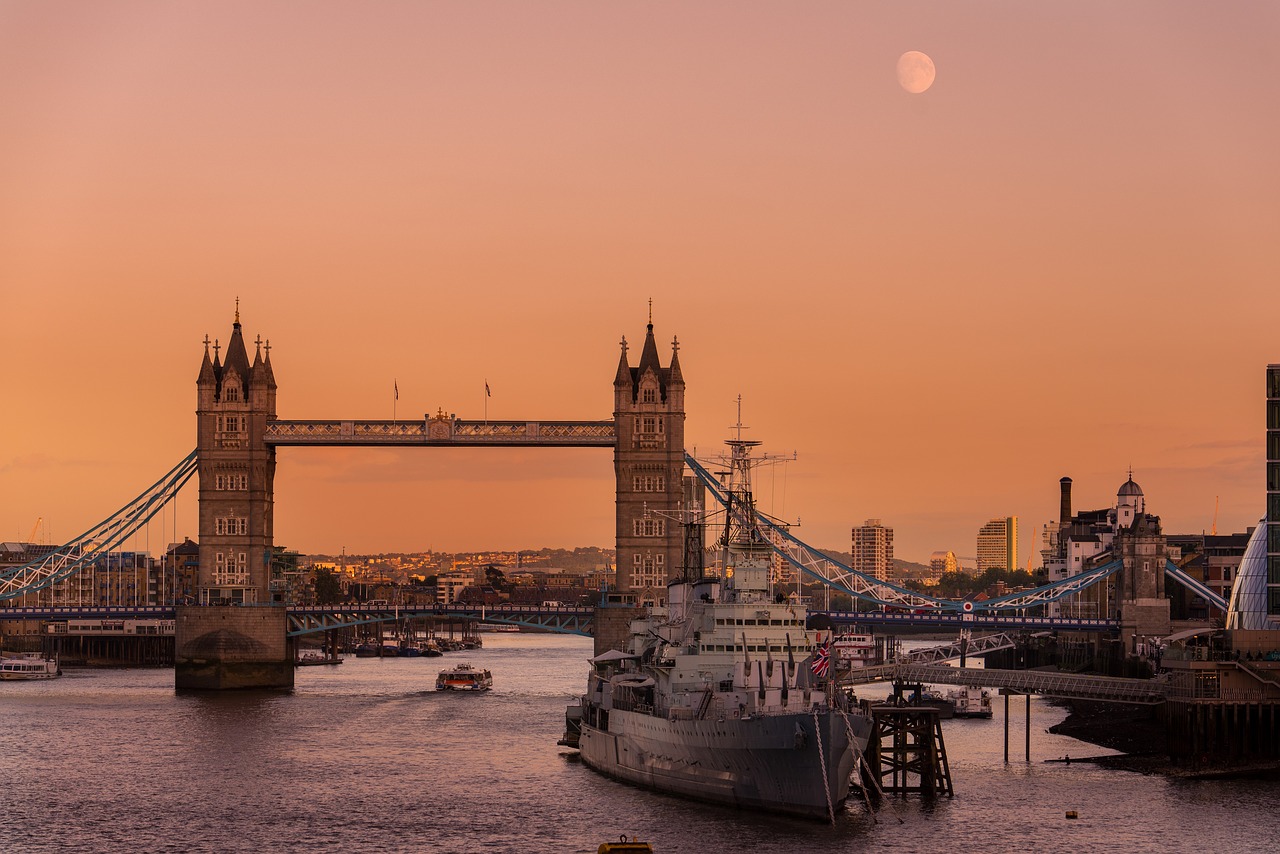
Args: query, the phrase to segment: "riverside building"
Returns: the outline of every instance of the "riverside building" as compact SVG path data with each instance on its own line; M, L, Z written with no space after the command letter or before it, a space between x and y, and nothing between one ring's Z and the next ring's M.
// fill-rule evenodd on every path
M1059 581L1119 560L1122 566L1109 581L1099 582L1059 602L1047 604L1047 616L1119 620L1124 654L1135 655L1141 638L1161 638L1170 635L1170 602L1165 596L1165 566L1168 560L1167 541L1161 530L1159 517L1146 513L1144 491L1132 480L1132 472L1118 490L1114 507L1071 514L1071 478L1063 477L1060 482L1061 496L1059 525L1045 560L1048 582Z
M868 519L863 526L852 528L852 568L865 575L874 577L880 581L886 581L890 579L893 563L893 529L883 525L880 519Z
M959 565L957 557L953 551L936 551L931 555L929 579L930 583L937 583L945 573L959 573Z
M1011 570L1017 568L1018 541L1018 521L1016 516L992 519L978 531L976 546L976 573L981 574L991 568Z

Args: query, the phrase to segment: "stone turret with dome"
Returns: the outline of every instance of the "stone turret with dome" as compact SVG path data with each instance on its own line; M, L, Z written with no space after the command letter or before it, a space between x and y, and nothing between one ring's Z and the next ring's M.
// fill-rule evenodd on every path
M1169 603L1164 594L1167 539L1162 532L1160 518L1146 512L1144 491L1134 480L1131 468L1125 481L1118 487L1114 508L1070 513L1070 479L1062 478L1061 517L1046 550L1045 566L1050 581L1059 581L1095 569L1113 567L1113 582L1095 584L1059 603L1049 604L1050 616L1087 616L1118 620L1126 654L1136 653L1138 638L1166 636L1170 627Z
M1117 506L1126 505L1133 507L1135 515L1145 513L1145 497L1142 489L1133 479L1133 473L1131 468L1128 474L1128 479L1119 488L1117 492Z
M1133 479L1133 473L1131 468L1128 474L1128 479L1117 489L1117 498L1115 508L1111 515L1116 526L1123 529L1129 528L1145 515L1145 496L1143 490Z

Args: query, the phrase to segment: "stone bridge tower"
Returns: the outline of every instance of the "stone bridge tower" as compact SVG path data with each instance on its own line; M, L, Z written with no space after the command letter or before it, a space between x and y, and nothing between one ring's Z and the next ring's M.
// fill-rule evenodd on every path
M276 386L270 360L270 344L257 339L252 365L248 357L237 308L232 332L223 360L216 340L211 360L208 336L198 380L199 546L198 604L249 603L263 604L273 601L270 582L273 551L273 485L275 469L275 449L264 441L267 424L276 418Z
M681 507L683 492L685 401L685 385L678 359L678 342L673 339L670 364L662 367L650 318L638 365L630 366L626 339L621 340L621 354L614 383L617 588L634 593L641 604L665 603L667 579L675 574L683 557L683 535L674 515Z

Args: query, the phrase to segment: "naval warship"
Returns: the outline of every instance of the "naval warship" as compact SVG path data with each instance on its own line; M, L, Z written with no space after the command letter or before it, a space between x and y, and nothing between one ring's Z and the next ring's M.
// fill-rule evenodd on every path
M721 576L686 572L668 585L667 604L630 623L627 649L607 651L593 658L585 695L567 710L564 744L578 748L583 764L605 775L649 788L708 802L828 820L851 793L852 777L871 731L871 720L834 689L830 638L807 628L804 602L776 595L771 584L770 547L755 521L750 482L753 442L739 438L729 441L728 470L720 486L729 498L721 550Z

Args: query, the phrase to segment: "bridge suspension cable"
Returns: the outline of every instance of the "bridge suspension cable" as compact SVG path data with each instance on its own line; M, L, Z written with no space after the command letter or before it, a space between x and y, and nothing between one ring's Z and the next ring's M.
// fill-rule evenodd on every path
M733 514L738 524L754 524L762 528L763 538L773 550L790 564L818 581L858 599L885 606L912 609L925 608L953 612L969 609L978 612L1024 609L1057 601L1080 591L1118 571L1122 564L1117 560L1049 584L980 602L965 602L928 596L860 572L828 556L798 539L784 526L757 511L749 521L737 502L731 502L721 483L691 455L686 452L686 463L720 505Z
M1226 599L1183 570L1171 561L1167 560L1165 567L1166 577L1174 580L1195 594L1205 599L1208 604L1225 612L1229 609Z
M799 540L783 527L757 511L749 519L740 502L733 502L718 479L686 451L686 463L718 503L731 514L735 523L746 526L754 525L764 529L761 533L772 549L793 565L812 577L834 588L857 598L881 604L905 607L954 608L960 606L957 602L923 595L891 583L863 574L829 557Z
M52 552L22 565L0 572L0 600L9 600L50 586L101 560L141 528L175 496L196 471L198 466L197 451L192 451L159 480L108 518Z

